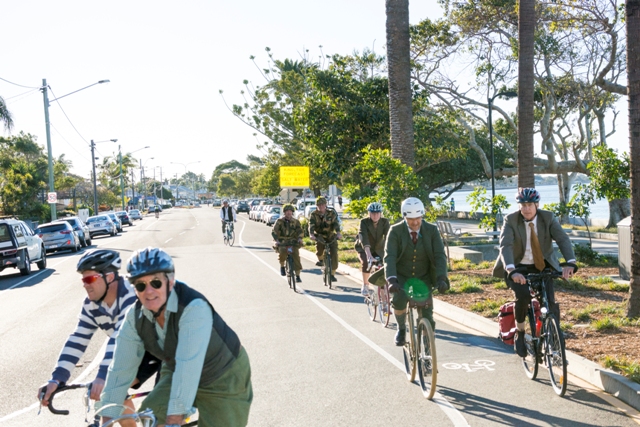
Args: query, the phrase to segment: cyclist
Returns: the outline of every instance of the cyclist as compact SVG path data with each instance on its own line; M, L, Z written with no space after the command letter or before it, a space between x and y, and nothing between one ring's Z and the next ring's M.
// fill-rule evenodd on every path
M392 304L398 327L395 337L395 344L402 347L405 343L406 335L406 312L409 299L407 294L404 290L405 285L424 288L429 293L435 288L442 293L449 289L449 281L447 275L447 261L443 243L437 227L422 220L426 210L421 200L411 196L402 202L401 210L403 221L391 227L386 240L384 262L385 276L389 285L389 292L393 294L392 299ZM422 317L428 319L435 331L435 323L433 319L433 306L422 308Z
M368 281L370 273L370 267L375 257L382 257L384 253L385 240L391 224L387 218L382 218L382 205L378 202L372 202L367 206L368 217L361 220L359 230L358 240L356 247L362 266L363 285L361 291L362 295L366 296L368 293Z
M132 309L128 311L117 339L115 353L98 407L122 403L127 393L127 386L135 375L135 368L145 350L163 360L160 379L140 407L152 409L160 425L171 427L180 426L196 405L199 413L198 425L203 427L220 426L246 426L253 395L249 359L236 334L217 313L205 296L182 282L175 280L175 269L173 259L162 249L149 247L136 251L127 263L128 278L133 284L138 299ZM117 406L104 409L103 422L121 414Z
M516 300L514 311L516 322L516 331L515 350L520 357L526 357L526 349L524 339L524 334L526 313L531 299L530 292L524 275L516 272L509 279L508 274L517 269L523 269L525 274L530 272L535 273L541 271L547 266L559 271L561 269L551 241L555 240L564 258L570 263L575 263L575 255L569 238L552 212L538 209L540 194L535 188L519 188L516 196L516 200L519 206L519 210L506 216L500 236L500 253L494 266L493 273L495 277L505 278L507 285L514 291ZM560 322L560 312L559 307L555 302L553 284L551 280L547 285L547 292L550 308ZM562 267L563 278L569 278L573 273L573 267Z
M87 296L83 303L75 331L68 338L61 352L51 378L40 390L44 395L41 400L43 405L47 405L52 392L68 381L73 370L87 347L95 331L100 328L110 337L96 377L92 382L91 395L92 400L98 400L104 385L108 367L112 360L116 337L127 310L137 300L132 286L118 273L121 266L121 259L118 251L98 249L87 253L78 261L77 270L82 276L82 280ZM146 353L144 358L135 366L137 373L129 384L133 384L133 388L137 388L155 373L161 367L158 359ZM133 410L133 404L128 400L125 404Z
M229 206L229 202L228 199L223 199L223 205L220 211L220 216L222 223L222 229L223 237L225 234L225 224L227 221L232 222L237 222L237 216L236 211L233 207ZM233 231L233 225L231 224L232 229Z
M293 245L293 257L296 282L301 282L300 273L302 268L299 253L299 247L302 243L303 234L303 230L299 221L292 216L295 209L290 203L283 206L284 217L280 217L274 225L272 235L275 241L279 255L280 271L282 276L286 275L284 264L287 257L287 246Z
M332 261L331 281L337 281L335 274L338 264L338 245L337 240L342 238L340 230L340 226L337 214L334 210L328 210L326 198L319 196L316 200L317 209L311 213L309 221L309 235L311 240L316 242L316 254L318 258L317 266L324 266L323 258L325 249L325 242L333 240L329 248Z

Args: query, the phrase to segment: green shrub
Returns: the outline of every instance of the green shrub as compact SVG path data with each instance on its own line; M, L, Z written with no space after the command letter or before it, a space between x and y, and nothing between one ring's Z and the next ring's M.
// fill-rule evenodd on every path
M617 283L613 282L615 283L611 283L608 285L608 289L615 292L619 292L628 293L630 288L629 284L625 284Z
M300 218L299 221L303 230L305 238L309 236L308 221L306 218Z
M608 316L607 317L591 322L591 326L594 330L599 331L611 331L619 329L621 323L618 319L614 319Z
M626 358L627 357L618 358L606 356L603 361L603 365L608 368L620 372L631 380L635 382L640 383L640 363Z
M495 283L493 287L495 289L508 289L506 282L502 281L501 282Z
M576 256L577 261L583 262L588 265L593 265L597 263L599 256L597 252L593 250L589 244L582 244L578 243L574 245L574 252Z
M504 304L508 300L504 299L496 300L487 299L485 300L474 304L470 307L471 311L482 313L481 314L486 317L496 317L498 314L500 306Z

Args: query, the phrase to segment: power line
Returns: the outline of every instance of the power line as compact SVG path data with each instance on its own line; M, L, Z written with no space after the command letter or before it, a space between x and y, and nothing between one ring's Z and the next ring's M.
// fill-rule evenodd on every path
M2 80L13 85L25 88L34 89L40 89L43 87L34 87L30 86L22 85L15 83L14 83L10 81L0 77L0 80Z
M50 123L50 125L56 132L60 138L61 138L75 151L85 160L89 161L90 160L86 155L81 152L70 143L61 133L54 125Z
M68 121L76 132L87 145L90 146L90 144L77 129L71 121L62 107L62 106L58 100L54 101L58 104L64 115L67 119ZM55 98L55 94L49 85L49 89L54 96Z
M3 99L6 101L16 98L29 95L38 91L39 91L39 88L35 88L37 89L32 89L28 91L24 92L20 94L5 98ZM19 98L18 100L15 101L19 101Z

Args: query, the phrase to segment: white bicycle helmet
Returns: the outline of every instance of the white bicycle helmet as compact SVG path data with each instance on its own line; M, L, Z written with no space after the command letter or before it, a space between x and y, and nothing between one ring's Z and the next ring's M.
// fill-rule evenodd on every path
M425 214L425 210L423 202L419 199L414 197L409 197L402 202L401 209L402 214L403 218L414 218L423 217Z

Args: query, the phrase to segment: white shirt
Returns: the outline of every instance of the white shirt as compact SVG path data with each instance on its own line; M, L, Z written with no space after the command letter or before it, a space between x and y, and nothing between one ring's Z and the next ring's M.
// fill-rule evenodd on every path
M220 211L220 217L222 220L229 221L236 221L237 217L236 216L236 212L234 208L230 206L225 207L223 206ZM227 214L229 208L231 210L233 214L233 218L227 218Z
M537 227L537 214L530 222L525 220L526 240L524 256L520 262L522 264L534 264L534 260L531 248L530 238L531 236L531 229L529 224L533 222L536 235L538 234ZM515 268L514 264L510 264L505 267L507 271Z

